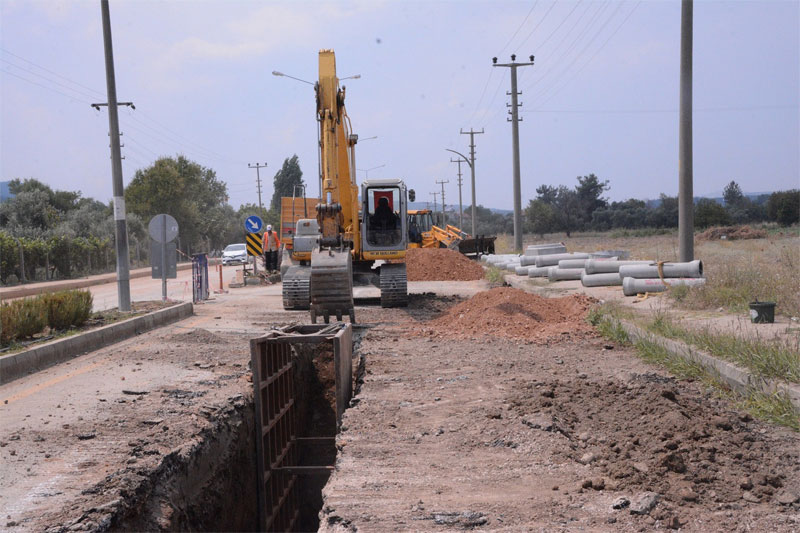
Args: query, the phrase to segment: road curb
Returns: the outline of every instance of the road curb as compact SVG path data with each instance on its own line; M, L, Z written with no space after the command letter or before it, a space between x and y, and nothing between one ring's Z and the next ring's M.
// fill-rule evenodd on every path
M745 395L754 390L769 394L779 391L787 395L796 409L800 410L800 385L772 380L756 376L750 371L735 364L725 361L681 341L666 338L643 329L629 322L615 318L633 341L642 340L655 343L678 357L699 363L707 369L718 375L720 379L738 393ZM542 296L550 296L519 280L513 279L509 280L503 275L504 280L512 287Z
M800 411L800 386L785 382L781 382L757 376L746 369L735 364L718 358L681 341L670 339L653 333L624 320L616 319L632 341L642 340L646 342L651 342L684 359L695 362L714 373L725 383L738 393L745 395L754 390L767 394L781 392L787 395L795 407Z
M53 365L73 358L84 353L90 352L173 322L178 321L193 315L192 303L186 302L174 306L88 331L84 333L58 340L15 354L0 357L0 386L31 373L39 371Z

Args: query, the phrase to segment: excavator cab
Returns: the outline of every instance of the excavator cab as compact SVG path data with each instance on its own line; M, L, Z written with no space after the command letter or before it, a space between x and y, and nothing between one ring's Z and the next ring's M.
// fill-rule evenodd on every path
M363 247L365 251L388 251L405 250L407 243L406 190L404 183L398 179L367 180L362 185L362 224L364 239Z

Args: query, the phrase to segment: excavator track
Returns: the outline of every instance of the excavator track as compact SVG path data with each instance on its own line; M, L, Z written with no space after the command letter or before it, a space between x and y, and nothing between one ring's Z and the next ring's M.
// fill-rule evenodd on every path
M407 281L406 266L404 262L400 264L383 264L380 268L380 278L381 306L385 308L394 307L406 307L408 304Z
M300 266L299 265L289 267L282 277L282 292L284 309L309 309L310 305L310 288L311 268L307 266Z
M351 255L349 251L314 250L311 257L310 294L310 314L312 323L316 323L317 317L321 316L325 323L329 323L330 316L335 316L337 320L341 321L343 316L349 316L351 323L355 323L355 317L353 297L353 275Z

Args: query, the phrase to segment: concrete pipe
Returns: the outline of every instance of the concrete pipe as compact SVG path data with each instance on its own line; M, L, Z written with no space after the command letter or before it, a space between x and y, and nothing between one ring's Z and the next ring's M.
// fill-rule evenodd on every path
M528 266L528 277L532 278L541 277L547 277L549 269L554 267L544 267Z
M628 259L630 256L630 252L625 250L602 250L591 253L592 258L609 258L616 257L617 259L624 260Z
M503 254L501 255L495 255L490 257L487 261L490 265L495 265L499 263L507 263L519 258L519 256L512 254Z
M558 262L557 266L561 269L571 269L575 268L584 269L585 267L585 263L588 259L563 259Z
M663 266L663 277L668 278L703 278L703 272L702 261L698 260L685 263L665 263ZM647 265L638 264L621 266L619 270L619 274L621 278L630 277L640 279L647 279L660 278L657 265L654 263Z
M521 266L519 262L511 262L513 263L508 263L504 269L511 272L515 272L517 267Z
M543 255L558 253L566 253L566 246L560 243L555 244L551 244L534 246L530 246L525 250L524 255L533 257Z
M625 277L622 283L624 296L633 296L640 293L651 292L663 292L667 290L668 286L678 286L683 285L693 287L704 285L707 279L703 278L668 278L663 281L659 278L645 279Z
M567 259L589 259L589 253L560 253L558 254L553 254L538 256L535 263L537 267L552 266L556 266L560 260Z
M525 255L521 256L520 261L521 266L535 266L536 261L537 255Z
M529 266L517 266L515 270L516 275L523 276L527 276L528 274Z
M613 286L618 286L622 285L622 280L617 272L593 274L587 274L585 270L581 277L581 282L584 287Z
M575 268L563 269L559 267L550 267L550 271L548 273L548 277L549 281L576 280L581 279L581 275L585 270L581 268Z
M630 261L610 260L594 258L586 260L585 268L587 274L614 273L619 273L620 266L627 265L645 264L645 265L654 263L651 261Z

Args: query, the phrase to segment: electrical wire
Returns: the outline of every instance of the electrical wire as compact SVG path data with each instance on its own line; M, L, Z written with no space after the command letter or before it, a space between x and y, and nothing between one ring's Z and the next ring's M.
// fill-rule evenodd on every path
M8 50L4 48L0 48L2 52L25 62L33 66L58 77L73 84L103 97L105 96L103 93L80 83L40 65Z
M498 56L502 54L508 47L514 39L525 24L532 13L538 4L540 0L536 0L531 8L512 36L498 53Z
M57 89L52 88L14 73L4 69L0 67L0 72L4 73L45 89L62 95L72 100L86 104L88 106L92 104L87 101L72 95L63 92Z
M515 49L520 49L524 46L534 33L544 21L555 6L557 2L554 0L553 4L550 7L545 13L542 18L539 22L531 31L528 35Z

